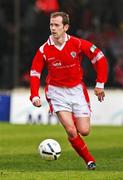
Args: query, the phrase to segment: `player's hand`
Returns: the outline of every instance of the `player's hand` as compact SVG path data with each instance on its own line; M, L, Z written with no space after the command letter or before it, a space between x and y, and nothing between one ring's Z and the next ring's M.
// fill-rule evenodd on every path
M95 87L94 91L96 96L97 96L99 101L102 102L104 100L105 94L104 89L103 88L99 88Z
M33 105L37 107L41 107L42 106L41 99L38 97L34 97L32 100Z

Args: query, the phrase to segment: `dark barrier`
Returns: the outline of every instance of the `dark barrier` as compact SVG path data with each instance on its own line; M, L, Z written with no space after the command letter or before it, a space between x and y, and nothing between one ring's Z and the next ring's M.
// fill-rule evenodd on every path
M10 95L1 95L0 93L0 121L9 121L10 119Z

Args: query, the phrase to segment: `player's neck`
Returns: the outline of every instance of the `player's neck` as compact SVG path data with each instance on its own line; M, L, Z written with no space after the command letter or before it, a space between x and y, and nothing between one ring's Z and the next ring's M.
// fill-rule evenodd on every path
M65 35L58 38L55 38L53 37L54 44L58 46L62 46L65 42Z

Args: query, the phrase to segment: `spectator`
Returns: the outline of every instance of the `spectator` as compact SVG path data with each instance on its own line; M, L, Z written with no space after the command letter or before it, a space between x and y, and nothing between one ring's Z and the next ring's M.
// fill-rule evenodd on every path
M123 54L120 58L119 56L119 60L118 58L114 67L114 79L115 85L119 87L123 87Z

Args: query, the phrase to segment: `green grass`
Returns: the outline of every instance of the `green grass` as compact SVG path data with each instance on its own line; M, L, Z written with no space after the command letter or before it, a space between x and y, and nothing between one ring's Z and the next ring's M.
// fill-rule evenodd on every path
M88 144L89 148L97 161L97 169L94 171L88 171L85 167L84 161L77 155L71 147L67 139L66 134L64 130L60 125L56 126L40 125L15 125L4 123L0 123L0 180L119 180L123 179L123 127L96 126L92 128L90 136L86 137L85 140ZM57 140L61 144L62 152L61 157L56 161L46 161L41 159L38 153L38 143L47 138L53 138Z

